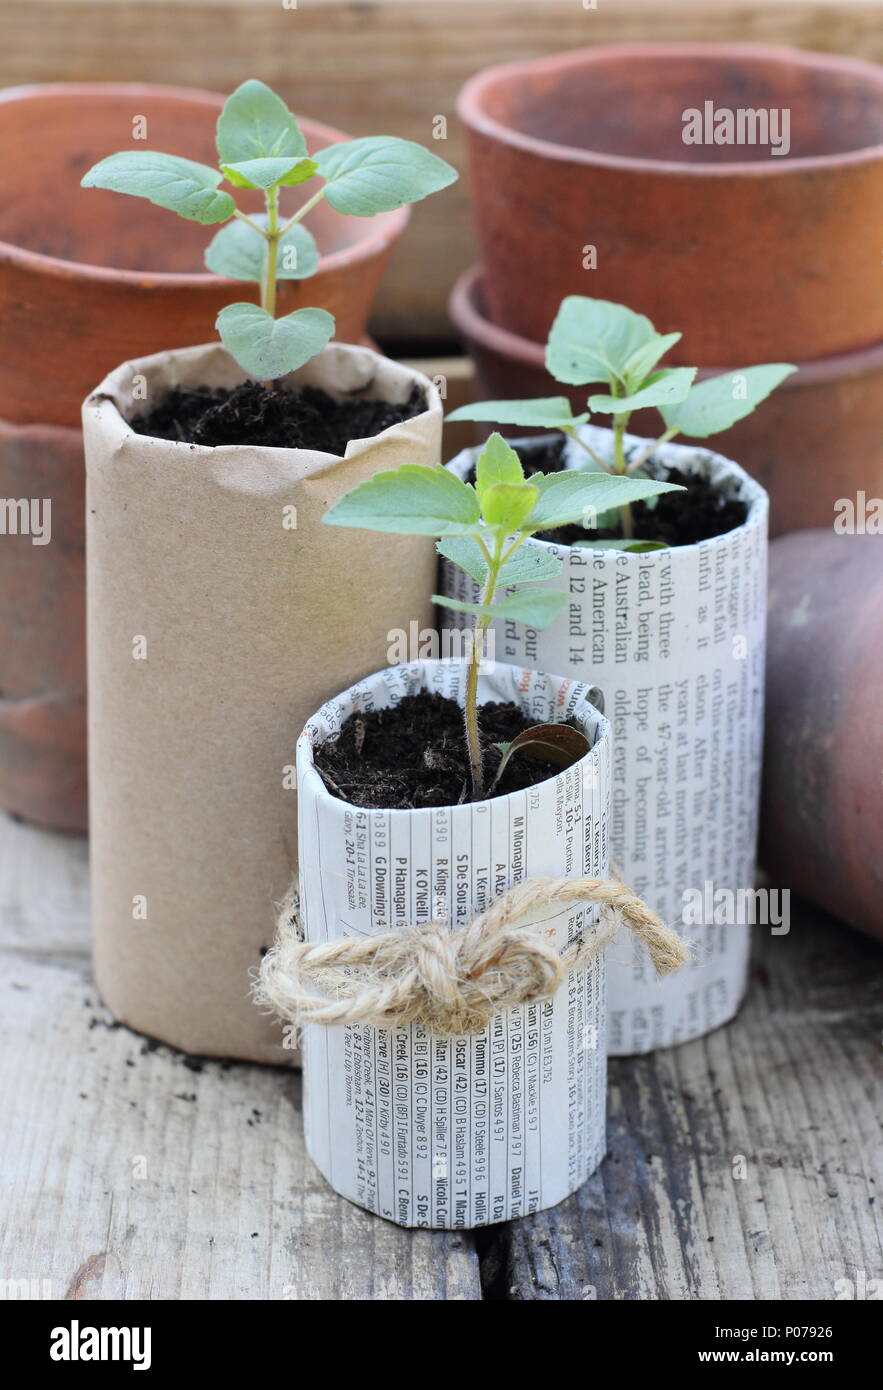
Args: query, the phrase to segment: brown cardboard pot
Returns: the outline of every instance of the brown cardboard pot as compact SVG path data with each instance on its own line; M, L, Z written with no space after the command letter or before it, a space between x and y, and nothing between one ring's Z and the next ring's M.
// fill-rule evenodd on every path
M771 547L765 748L760 857L774 888L790 888L862 930L883 938L883 801L880 788L883 753L883 538L880 534L836 534L830 529L782 537Z
M193 1053L271 1061L291 1060L275 1028L249 1001L250 972L272 939L274 911L296 868L294 740L310 714L329 697L387 661L391 631L431 625L436 553L429 538L405 538L391 546L383 535L324 527L320 519L329 505L360 480L403 462L439 462L442 403L427 379L364 348L332 344L289 379L339 393L362 389L390 400L404 400L417 380L427 393L427 411L370 439L350 442L344 458L314 451L238 446L205 448L136 435L125 421L133 409L133 378L143 373L150 397L172 384L234 385L245 375L217 344L125 363L103 381L83 407L87 471L90 832L96 979L105 1001L122 1022Z
M203 91L148 85L100 83L21 87L0 92L0 138L5 160L4 197L0 206L0 490L4 498L52 498L53 542L42 549L5 539L0 560L0 649L3 653L0 714L0 806L51 827L85 830L85 653L83 643L83 480L79 424L82 398L121 360L203 341L211 334L217 312L226 302L255 296L256 287L206 273L202 255L215 229L198 226L138 199L78 187L89 165L114 149L153 147L214 163L214 128L224 97ZM408 208L371 219L345 218L321 204L307 219L322 252L319 272L308 281L280 284L280 306L284 312L305 303L326 308L336 315L338 337L359 341L390 247L408 221ZM308 143L314 149L348 137L315 121L301 120ZM133 140L133 118L146 117L146 140ZM291 207L302 195L291 189Z
M746 44L671 44L604 45L553 57L489 68L470 80L461 92L458 111L468 130L476 226L486 275L488 311L495 325L543 342L559 303L566 294L581 293L620 302L649 315L660 330L685 333L671 360L710 365L813 358L851 351L883 340L883 282L879 275L879 229L883 215L883 67L841 56ZM684 145L684 110L704 110L708 100L716 110L787 109L790 114L790 153L774 156L769 145ZM586 247L596 247L597 268L583 268Z
M815 361L798 362L798 370L751 415L712 440L716 450L738 459L770 494L770 534L831 525L837 498L852 496L863 487L869 495L883 496L883 342L864 350ZM562 386L545 371L544 346L497 327L485 314L481 271L472 267L456 284L450 300L450 315L476 363L476 399L502 399L565 394L582 411L589 388ZM634 433L651 436L659 421L658 414L638 411L633 417ZM725 367L699 368L698 379L723 371Z

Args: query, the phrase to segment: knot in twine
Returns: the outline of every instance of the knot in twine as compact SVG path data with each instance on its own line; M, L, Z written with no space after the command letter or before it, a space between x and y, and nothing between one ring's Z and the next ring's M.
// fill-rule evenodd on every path
M278 918L276 943L262 962L255 1000L296 1025L317 1024L328 1026L357 1023L388 1029L417 1023L431 1033L460 1035L479 1032L502 1010L550 998L570 971L594 958L624 925L641 939L659 976L667 975L693 958L685 942L622 883L602 879L534 877L512 887L459 929L434 921L370 937L346 937L327 942L305 942L300 935L297 894L289 893ZM600 903L600 920L559 952L541 922L524 922L524 918L571 902Z

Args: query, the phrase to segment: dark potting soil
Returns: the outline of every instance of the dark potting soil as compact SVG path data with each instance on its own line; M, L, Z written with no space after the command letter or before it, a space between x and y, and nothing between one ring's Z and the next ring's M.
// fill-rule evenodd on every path
M131 427L139 434L205 446L239 445L243 444L288 448L309 448L342 456L350 439L369 438L390 426L417 415L426 408L425 393L415 384L406 403L396 404L355 393L339 401L318 387L308 386L295 390L248 381L230 389L205 387L177 388L167 393L152 409L131 419Z
M670 546L687 545L727 533L743 524L748 514L747 505L737 497L730 496L717 489L702 475L657 466L653 472L655 479L685 486L686 493L662 494L651 509L643 501L632 505L633 534L636 540L661 541ZM550 437L548 443L524 446L515 441L513 446L518 454L528 478L538 471L544 474L562 471L565 465L563 438ZM619 528L586 529L577 524L538 533L541 539L567 545L586 539L618 539L621 535ZM474 472L468 480L474 481Z
M357 806L379 809L408 809L455 805L472 799L462 708L454 701L435 693L424 692L403 698L397 706L350 715L336 739L316 746L315 764L331 793ZM501 754L492 744L510 741L533 723L515 703L488 703L479 707L479 723L487 784L491 782ZM557 775L561 769L543 760L514 755L492 796L496 797L520 790Z

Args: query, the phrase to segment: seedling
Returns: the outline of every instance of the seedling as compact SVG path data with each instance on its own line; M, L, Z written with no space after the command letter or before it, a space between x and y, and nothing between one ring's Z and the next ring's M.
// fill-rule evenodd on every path
M586 515L677 489L674 484L601 472L566 471L526 478L518 454L495 432L478 457L474 487L440 466L403 464L397 470L378 473L339 499L322 518L328 524L392 533L436 536L438 552L477 582L482 592L477 604L434 595L434 603L474 616L475 628L468 668L464 710L465 734L474 800L482 798L485 788L485 772L479 732L477 690L485 634L493 618L508 618L541 630L554 619L567 602L567 594L555 589L526 587L559 578L563 563L551 552L538 547L522 549L525 541L538 532L583 521ZM556 748L563 766L575 761L572 734L550 735L550 726L537 726L530 740L524 732L503 755L533 743L535 756L552 757Z
M365 218L415 202L453 183L459 175L451 166L416 143L393 137L368 137L333 145L310 155L296 117L267 85L252 78L239 86L227 100L216 125L217 169L174 155L143 150L118 152L97 163L82 179L82 186L101 188L141 197L202 225L227 223L214 237L204 254L206 267L219 275L260 284L260 304L239 301L222 308L215 325L228 352L251 377L268 382L300 367L325 346L335 332L334 316L319 308L303 308L276 318L278 280L304 279L314 274L320 262L316 242L302 220L323 199L339 213ZM225 181L234 188L264 191L264 214L246 214L220 185ZM280 211L281 190L320 180L319 184L293 215L284 218Z
M678 434L701 439L720 432L752 412L796 367L781 363L759 365L724 374L693 385L697 367L658 367L660 360L683 336L679 333L659 334L648 318L622 305L576 295L563 299L546 345L546 368L557 381L570 385L603 384L608 391L587 396L587 411L575 416L567 397L487 402L461 407L450 414L447 419L479 421L545 430L557 429L578 443L587 456L584 468L618 475L646 476L645 465L655 450ZM632 410L655 406L666 427L650 446L627 460L623 443ZM589 420L591 411L612 416L612 459L603 459L581 438L578 428ZM581 544L602 548L641 549L664 548L663 542L634 542L630 502L620 505L621 541L586 541ZM616 517L599 519L599 525L614 524Z

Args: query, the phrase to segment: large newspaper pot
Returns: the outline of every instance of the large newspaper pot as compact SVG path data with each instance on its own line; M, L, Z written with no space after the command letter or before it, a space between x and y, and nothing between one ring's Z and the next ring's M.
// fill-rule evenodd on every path
M464 1037L436 1037L418 1027L307 1026L303 1033L305 1134L308 1150L321 1172L342 1196L401 1225L452 1228L513 1219L558 1203L592 1173L605 1152L604 954L570 972L554 999L506 1010L480 1032ZM301 929L309 942L370 935L441 919L455 928L515 883L537 875L606 877L609 728L581 683L496 663L479 679L479 700L515 700L536 720L570 720L585 732L593 747L577 764L537 786L488 801L417 811L360 809L331 795L314 765L314 747L334 735L353 711L386 706L426 689L463 702L466 669L460 662L425 660L370 676L318 710L298 742ZM594 907L549 908L546 931L561 947L592 924Z
M351 441L343 458L320 452L244 446L207 448L136 435L126 421L144 401L133 399L133 382L152 400L173 385L233 386L244 376L218 343L124 363L86 401L90 811L95 966L99 989L118 1020L190 1052L276 1062L293 1060L273 1026L251 1005L249 972L269 941L267 923L295 868L294 811L295 781L290 736L328 696L387 660L390 630L431 623L435 552L428 539L404 539L392 548L383 536L322 526L323 511L361 480L405 462L438 462L442 405L427 379L364 348L332 344L287 381L321 386L337 397L353 389L392 401L405 401L416 381L426 392L428 410L367 440Z
M640 950L627 957L623 943L613 945L608 969L609 1045L612 1054L640 1053L692 1039L729 1020L743 998L749 941L747 926L709 921L706 906L715 890L753 889L762 735L768 501L765 492L738 465L706 449L669 444L656 451L661 464L705 473L718 487L738 495L749 506L745 524L727 534L701 543L641 554L589 550L531 540L561 558L565 573L547 587L566 587L571 602L544 632L505 620L495 622L495 654L500 659L558 671L600 686L612 732L610 860L626 881L670 926L695 943L697 962L659 985ZM442 560L439 591L452 598L475 600L477 585L460 571ZM580 432L595 451L609 457L611 432L589 426ZM479 451L466 449L448 465L461 479L467 475ZM444 608L440 619L450 627L462 627L468 620ZM578 466L584 453L577 444L567 445L567 466ZM649 442L626 436L628 448Z

